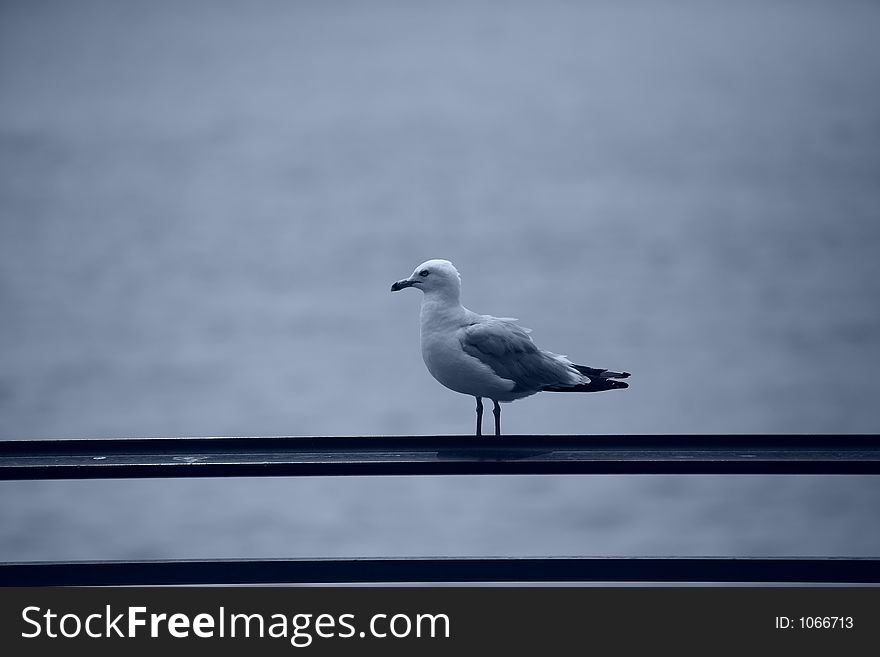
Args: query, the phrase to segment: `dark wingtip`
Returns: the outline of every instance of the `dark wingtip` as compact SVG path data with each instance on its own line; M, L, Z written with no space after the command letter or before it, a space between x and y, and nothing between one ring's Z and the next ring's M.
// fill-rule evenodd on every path
M595 368L579 365L574 365L574 368L584 375L594 379L600 378L605 379L615 378L617 379L630 377L632 375L628 372L620 372L612 371L607 369Z
M628 383L623 382L611 379L603 379L587 384L588 388L592 388L596 391L600 391L618 389L625 389L629 387Z
M550 386L542 388L542 391L553 392L598 392L617 389L625 389L629 387L629 384L611 379L602 378L598 378L587 383L573 386Z

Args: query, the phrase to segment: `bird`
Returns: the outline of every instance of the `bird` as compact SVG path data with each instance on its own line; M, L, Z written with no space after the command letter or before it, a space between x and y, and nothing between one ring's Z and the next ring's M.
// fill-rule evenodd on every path
M476 398L476 436L482 436L483 398L492 399L496 437L501 435L501 403L510 402L542 392L595 392L628 388L628 383L619 380L630 376L629 372L589 367L573 363L567 357L539 349L530 336L530 330L516 324L517 319L478 314L462 306L460 300L461 276L450 260L432 259L419 265L408 278L396 281L390 287L395 292L408 288L418 288L423 294L420 312L420 341L423 360L430 373L439 383L454 391Z

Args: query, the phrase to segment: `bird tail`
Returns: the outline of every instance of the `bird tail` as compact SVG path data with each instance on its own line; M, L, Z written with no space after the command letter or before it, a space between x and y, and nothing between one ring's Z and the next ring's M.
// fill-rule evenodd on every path
M615 380L616 379L626 378L630 376L630 372L618 372L605 369L592 368L579 365L572 365L576 370L591 380L587 383L568 386L548 386L543 388L542 391L559 392L596 392L617 389L624 389L629 387L627 383Z

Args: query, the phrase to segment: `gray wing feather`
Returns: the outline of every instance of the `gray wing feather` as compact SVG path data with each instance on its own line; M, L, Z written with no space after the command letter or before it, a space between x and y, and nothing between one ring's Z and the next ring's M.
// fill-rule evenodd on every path
M545 386L571 384L576 383L580 377L563 357L538 349L525 329L505 319L483 316L480 321L471 324L461 329L460 339L463 350L469 355L489 366L498 376L515 382L514 392L538 390Z

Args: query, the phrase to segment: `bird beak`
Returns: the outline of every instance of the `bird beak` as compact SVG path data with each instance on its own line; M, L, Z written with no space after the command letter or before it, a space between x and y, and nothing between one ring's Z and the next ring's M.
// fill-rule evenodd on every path
M409 279L404 279L393 283L391 287L391 291L394 292L410 287L414 285L413 281L407 280Z

